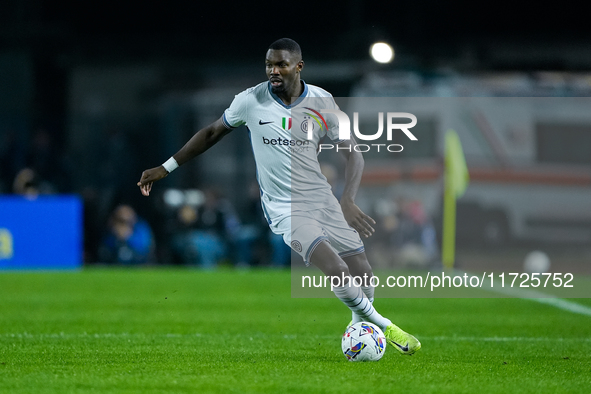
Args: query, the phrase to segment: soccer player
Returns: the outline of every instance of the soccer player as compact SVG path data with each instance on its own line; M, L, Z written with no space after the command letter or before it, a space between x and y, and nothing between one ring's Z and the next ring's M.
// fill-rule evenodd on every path
M307 84L300 77L304 64L300 47L294 40L283 38L271 44L266 54L265 64L268 80L238 94L218 120L200 130L176 153L162 165L144 171L138 184L143 195L148 196L154 183L191 159L203 153L238 126L246 125L250 135L261 193L262 208L272 231L283 236L285 243L302 256L305 262L317 266L325 275L339 278L355 276L372 278L373 274L359 234L368 237L373 234L375 221L363 212L354 202L361 178L364 165L362 154L351 148L355 140L338 140L338 123L328 116L324 117L319 111L338 108L331 95L321 88ZM363 321L374 323L383 330L388 342L401 353L410 355L420 349L421 344L415 337L405 332L377 312L373 305L374 290L372 286L355 287L349 282L333 288L335 295L352 311L353 323ZM321 172L317 157L317 149L321 138L326 136L334 141L346 158L345 186L340 203L332 193L331 188ZM323 108L310 108L318 101ZM312 133L307 132L312 127Z

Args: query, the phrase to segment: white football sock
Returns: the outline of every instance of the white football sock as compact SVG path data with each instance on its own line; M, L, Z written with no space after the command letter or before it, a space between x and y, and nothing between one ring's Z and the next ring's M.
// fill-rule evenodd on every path
M361 286L361 289L363 292L367 297L372 304L373 304L374 300L374 294L375 288L371 286L365 287L367 286ZM352 322L353 324L364 321L359 315L354 312L352 312Z
M373 305L374 299L375 288L372 286L361 286L361 288L364 294L365 294Z
M334 293L351 311L364 321L367 321L377 325L380 329L385 330L388 325L393 324L390 320L380 315L373 306L368 297L364 293L361 288L352 286L344 286L340 287L334 287Z

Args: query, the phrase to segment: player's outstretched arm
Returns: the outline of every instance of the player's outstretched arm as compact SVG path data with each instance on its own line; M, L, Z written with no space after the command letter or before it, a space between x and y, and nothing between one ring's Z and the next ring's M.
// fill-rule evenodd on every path
M342 210L346 221L352 227L360 234L367 238L371 236L375 231L372 225L376 223L374 219L364 213L355 203L355 198L361 181L364 165L363 155L352 148L350 152L345 146L353 146L356 142L352 139L341 142L341 147L346 149L338 149L346 157L345 180L345 187L340 201Z
M232 130L225 127L220 118L215 122L198 131L179 151L172 156L171 160L180 166L188 161L204 152L222 139L227 134ZM169 172L164 165L145 170L142 174L140 180L137 184L140 188L141 193L145 196L148 196L152 188L153 183L167 176Z

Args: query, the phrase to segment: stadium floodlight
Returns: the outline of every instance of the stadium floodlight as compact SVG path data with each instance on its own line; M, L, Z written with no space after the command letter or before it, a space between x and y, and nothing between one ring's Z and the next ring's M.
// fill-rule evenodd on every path
M394 50L390 44L383 42L377 42L372 44L370 49L370 53L372 57L376 62L381 63L389 63L393 60L394 56Z

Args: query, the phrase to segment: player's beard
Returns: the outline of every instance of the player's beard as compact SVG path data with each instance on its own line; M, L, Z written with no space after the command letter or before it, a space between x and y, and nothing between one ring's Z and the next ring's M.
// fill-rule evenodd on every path
M285 83L282 83L278 86L271 86L272 92L275 94L277 94L285 92L286 88L285 87Z

